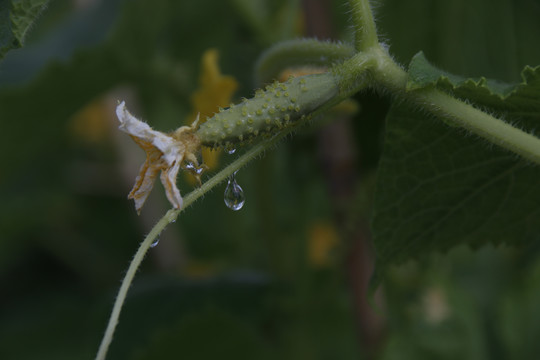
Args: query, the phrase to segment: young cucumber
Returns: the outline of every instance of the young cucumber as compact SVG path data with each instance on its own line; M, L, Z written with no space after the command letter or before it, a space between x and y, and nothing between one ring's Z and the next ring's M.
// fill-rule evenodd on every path
M196 132L203 146L214 148L229 148L239 146L251 141L258 136L270 135L281 129L292 125L298 120L306 116L326 103L338 94L339 88L335 76L329 72L323 74L309 75L290 79L283 83L275 82L262 90L257 90L254 97L239 104L221 110L202 124Z

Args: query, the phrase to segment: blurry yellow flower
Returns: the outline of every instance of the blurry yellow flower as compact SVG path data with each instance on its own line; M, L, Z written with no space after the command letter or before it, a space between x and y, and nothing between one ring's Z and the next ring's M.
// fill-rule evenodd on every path
M310 264L316 267L324 267L332 265L332 252L339 243L339 238L334 226L332 224L324 222L318 222L313 224L309 230L308 239L308 258Z
M69 124L69 128L70 134L78 140L88 143L97 143L105 139L109 131L109 124L107 114L109 110L106 103L101 99L89 103L76 113Z
M209 49L202 55L202 67L199 82L199 87L192 95L191 100L193 111L186 123L190 123L196 118L197 114L200 114L201 123L205 122L207 117L211 117L215 113L217 113L220 107L225 107L229 106L233 95L238 87L238 83L234 77L221 74L218 64L218 51L215 49ZM217 164L219 152L204 148L202 152L203 162L210 168L214 168Z

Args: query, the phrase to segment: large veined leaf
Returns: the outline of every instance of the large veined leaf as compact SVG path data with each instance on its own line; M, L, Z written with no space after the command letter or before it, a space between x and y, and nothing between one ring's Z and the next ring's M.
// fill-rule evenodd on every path
M421 51L413 57L409 70L409 81L407 85L408 89L412 90L432 85L463 98L468 99L480 105L503 111L515 112L515 108L528 109L535 112L538 119L540 108L540 66L535 67L527 66L522 71L522 82L518 84L510 84L482 77L474 78L467 78L445 72L430 64Z
M0 60L9 50L22 46L29 29L33 23L48 3L48 0L0 0Z
M418 258L430 251L444 251L460 243L468 243L474 246L490 243L520 244L540 239L540 189L535 185L540 176L540 168L459 128L447 125L442 121L417 110L406 103L400 103L393 106L388 116L384 149L379 168L374 208L373 227L379 265L402 262L410 258ZM526 131L534 132L540 122L540 67L527 67L522 71L523 82L511 85L484 79L466 79L446 73L431 66L420 53L412 59L409 70L409 89L435 86L500 116Z

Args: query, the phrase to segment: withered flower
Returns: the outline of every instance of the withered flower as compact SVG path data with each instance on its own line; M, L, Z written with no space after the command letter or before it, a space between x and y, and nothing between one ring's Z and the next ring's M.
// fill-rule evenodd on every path
M154 130L146 123L139 120L129 113L125 106L125 102L121 102L116 109L117 116L121 124L119 129L129 134L132 138L146 153L146 160L142 166L133 188L127 197L134 200L136 210L139 214L152 188L157 177L161 171L160 177L168 199L175 208L180 209L182 205L182 198L176 184L177 175L181 167L192 172L199 182L204 165L199 166L196 153L200 151L200 141L195 132L197 128L198 116L191 126L183 126L171 133L167 134Z

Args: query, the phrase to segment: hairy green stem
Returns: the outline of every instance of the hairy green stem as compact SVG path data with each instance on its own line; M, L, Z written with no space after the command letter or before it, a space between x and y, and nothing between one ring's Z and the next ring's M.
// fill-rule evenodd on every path
M334 67L331 70L336 76L338 80L340 89L340 95L345 98L347 98L365 88L374 86L372 74L373 69L377 67L378 61L377 55L372 48L370 51L358 53L354 56L341 64Z
M326 41L321 41L314 39L296 39L278 43L261 54L255 66L255 79L257 87L261 84L275 79L281 71L289 67L312 65L313 66L329 66L333 65L337 62L343 61L353 56L355 52L354 48L345 44Z
M358 51L365 51L373 47L378 47L378 37L372 11L368 0L351 0L349 1L352 12L352 21L355 31L355 46Z
M418 91L417 97L417 101L429 111L451 122L468 130L494 144L511 151L532 162L540 164L540 139L537 137L511 125L453 97L440 91L433 89Z
M140 245L135 255L130 264L126 274L123 280L114 304L113 309L95 360L104 360L113 337L128 290L132 283L137 270L151 245L168 224L173 223L181 212L217 185L222 182L235 172L274 144L288 134L288 132L260 142L255 146L203 184L202 186L194 190L184 197L183 202L183 207L180 209L170 209L156 224Z
M126 274L123 280L114 304L113 309L95 360L104 360L113 337L114 332L118 323L119 317L126 298L127 293L132 283L137 270L151 245L168 224L173 223L181 212L214 187L225 180L229 176L281 139L284 135L263 141L251 149L207 181L200 187L194 190L184 197L182 209L170 209L156 224L140 245L130 264Z
M176 218L173 210L169 210L158 222L142 242L139 247L129 266L126 274L123 280L114 304L113 308L106 330L95 359L98 360L104 360L105 358L115 330L118 323L119 316L125 300L126 296L137 270L145 256L146 253L164 228L172 221Z
M540 139L497 118L443 92L432 87L409 91L406 90L408 76L406 72L397 65L383 49L372 51L377 60L377 66L373 71L373 78L374 84L390 92L448 122L461 127L496 145L515 153L535 163L540 164Z
M114 304L113 309L95 360L104 360L113 337L126 296L136 273L144 257L151 245L168 224L175 221L179 214L185 209L217 185L224 181L235 172L257 157L280 141L289 134L305 124L308 120L306 119L297 123L296 125L286 129L272 137L261 141L251 148L236 160L208 180L200 187L187 194L183 199L183 207L180 209L171 209L164 215L152 229L140 245L131 263L123 280ZM313 113L315 115L329 108L345 99L348 95L342 94Z

